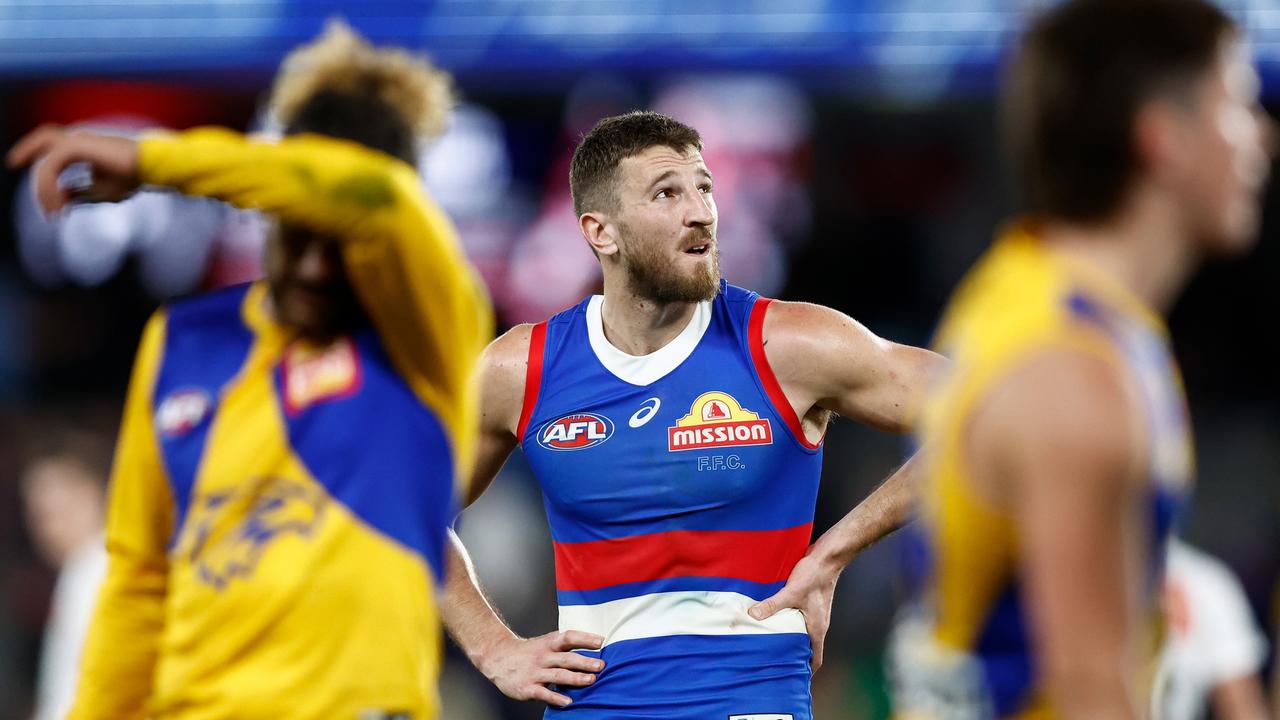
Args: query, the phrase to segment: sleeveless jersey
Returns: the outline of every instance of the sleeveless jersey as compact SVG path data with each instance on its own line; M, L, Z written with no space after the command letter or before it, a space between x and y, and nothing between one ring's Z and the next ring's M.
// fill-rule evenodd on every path
M807 443L799 422L766 361L761 336L768 300L724 283L715 299L698 305L688 327L667 346L645 357L627 356L606 341L601 316L603 298L596 295L534 327L519 440L543 491L554 546L561 629L593 632L606 638L600 656L607 664L593 685L580 689L559 688L573 699L571 707L546 713L581 718L732 718L810 720L810 645L801 613L790 609L760 623L745 612L753 603L778 592L809 544L821 466L821 446Z
M1077 349L1118 365L1135 380L1142 397L1149 448L1149 572L1146 601L1154 626L1158 616L1158 580L1170 527L1188 491L1193 465L1185 400L1163 322L1130 292L1094 270L1050 249L1023 226L1000 239L962 283L939 329L938 349L953 360L952 370L929 391L920 438L927 451L921 513L923 595L920 616L902 623L893 642L899 716L913 718L1054 717L1034 666L1020 587L1017 534L1012 517L979 496L963 459L963 439L969 416L995 384L1035 353L1053 347Z

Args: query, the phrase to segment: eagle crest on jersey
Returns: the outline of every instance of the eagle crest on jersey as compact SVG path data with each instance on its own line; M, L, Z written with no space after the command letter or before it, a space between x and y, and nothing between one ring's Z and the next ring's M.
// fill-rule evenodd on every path
M323 518L327 498L321 489L282 477L266 477L253 482L246 488L208 494L193 503L193 516L183 544L200 580L218 590L224 589L231 580L251 576L266 549L273 541L290 534L305 538L313 534Z

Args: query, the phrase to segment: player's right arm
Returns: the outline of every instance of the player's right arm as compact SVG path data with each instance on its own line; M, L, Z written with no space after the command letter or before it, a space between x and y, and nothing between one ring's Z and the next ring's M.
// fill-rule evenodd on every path
M1142 538L1147 531L1144 501L1145 440L1136 401L1118 363L1081 350L1052 349L1037 355L999 382L970 418L966 438L966 458L979 492L1009 511L1017 534L1022 593L1037 654L1034 664L1042 675L1055 715L1069 720L1132 720L1142 716L1137 678L1140 661L1137 651L1141 628L1139 603L1146 558Z
M493 317L488 296L464 255L451 222L423 190L415 170L403 162L354 143L316 135L298 135L267 143L223 128L199 128L178 133L151 133L139 140L43 125L25 136L8 152L8 163L15 167L39 161L34 170L37 197L46 210L57 211L72 199L119 200L144 182L267 212L288 223L304 226L340 242L346 273L399 374L421 400L439 416L451 439L460 481L468 476L475 449L473 378L477 355L492 336ZM92 184L77 190L62 187L57 179L64 169L79 161L92 165Z
M106 533L109 562L107 575L99 593L89 634L83 651L75 705L68 717L72 720L140 720L146 716L146 704L151 694L168 584L167 544L174 528L173 501L152 423L153 391L164 345L165 321L161 311L146 326L132 375L111 475Z
M547 685L588 686L604 663L572 652L574 648L599 649L604 638L579 631L558 631L525 640L508 628L484 596L472 563L458 536L451 531L447 555L446 585L440 609L446 629L476 667L507 696L519 700L538 700L561 707L570 704L570 698L549 689ZM516 435L523 402L531 332L531 325L519 325L491 343L480 359L480 426L477 455L466 501L468 506L485 491L519 441Z

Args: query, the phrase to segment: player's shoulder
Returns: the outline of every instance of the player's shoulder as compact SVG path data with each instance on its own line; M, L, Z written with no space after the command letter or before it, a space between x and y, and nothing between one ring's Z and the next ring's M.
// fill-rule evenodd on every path
M832 308L808 302L776 300L769 300L764 328L799 334L815 331L819 332L853 322L849 316Z
M245 283L169 301L164 304L161 310L166 318L171 332L177 330L193 330L241 320L243 302L254 283Z
M518 324L490 342L481 355L480 366L484 400L487 405L490 401L505 402L522 396L524 389L529 359L529 354L535 327L533 323Z
M974 437L988 437L992 445L1009 449L1045 451L1064 457L1087 455L1098 464L1120 472L1126 477L1140 479L1145 455L1141 421L1141 403L1129 378L1118 365L1101 355L1069 346L1046 346L1026 356L1013 368L994 381L973 413L970 431Z
M509 372L518 367L522 373L527 364L529 352L535 328L534 323L523 323L514 326L490 342L483 352L481 363L486 373L500 373Z
M771 362L778 358L785 362L793 360L807 366L810 361L830 357L859 357L873 347L878 347L886 342L850 316L834 308L806 302L771 300L768 305L762 326L762 340Z

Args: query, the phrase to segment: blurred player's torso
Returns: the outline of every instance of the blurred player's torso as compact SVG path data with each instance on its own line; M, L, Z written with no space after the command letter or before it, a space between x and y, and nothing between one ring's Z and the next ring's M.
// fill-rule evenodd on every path
M1141 396L1149 454L1150 562L1146 603L1155 618L1160 567L1167 532L1188 491L1193 463L1184 395L1162 321L1124 288L1047 247L1024 226L1003 236L961 284L939 330L938 349L954 361L953 370L931 389L920 435L928 454L922 498L922 617L901 624L894 643L899 714L911 718L1053 717L1032 663L1018 572L1018 537L1011 517L982 497L964 461L964 431L973 412L994 385L1037 352L1055 348L1083 351L1119 365L1134 380Z
M238 287L174 304L164 310L163 339L155 345L154 434L173 498L177 529L171 542L167 600L153 699L157 718L434 718L440 642L432 584L440 578L443 531L453 508L453 459L443 425L396 373L371 328L318 349L293 339L263 313L264 284Z
M766 299L724 283L717 297L698 306L688 327L666 347L642 358L623 354L605 339L599 295L534 327L520 443L543 489L554 544L561 629L593 632L606 638L600 655L607 664L594 684L580 690L560 688L575 701L564 712L585 718L728 718L809 719L810 644L801 614L789 609L763 622L749 618L746 608L778 591L809 544L821 464L821 448L807 442L764 357L761 337Z

